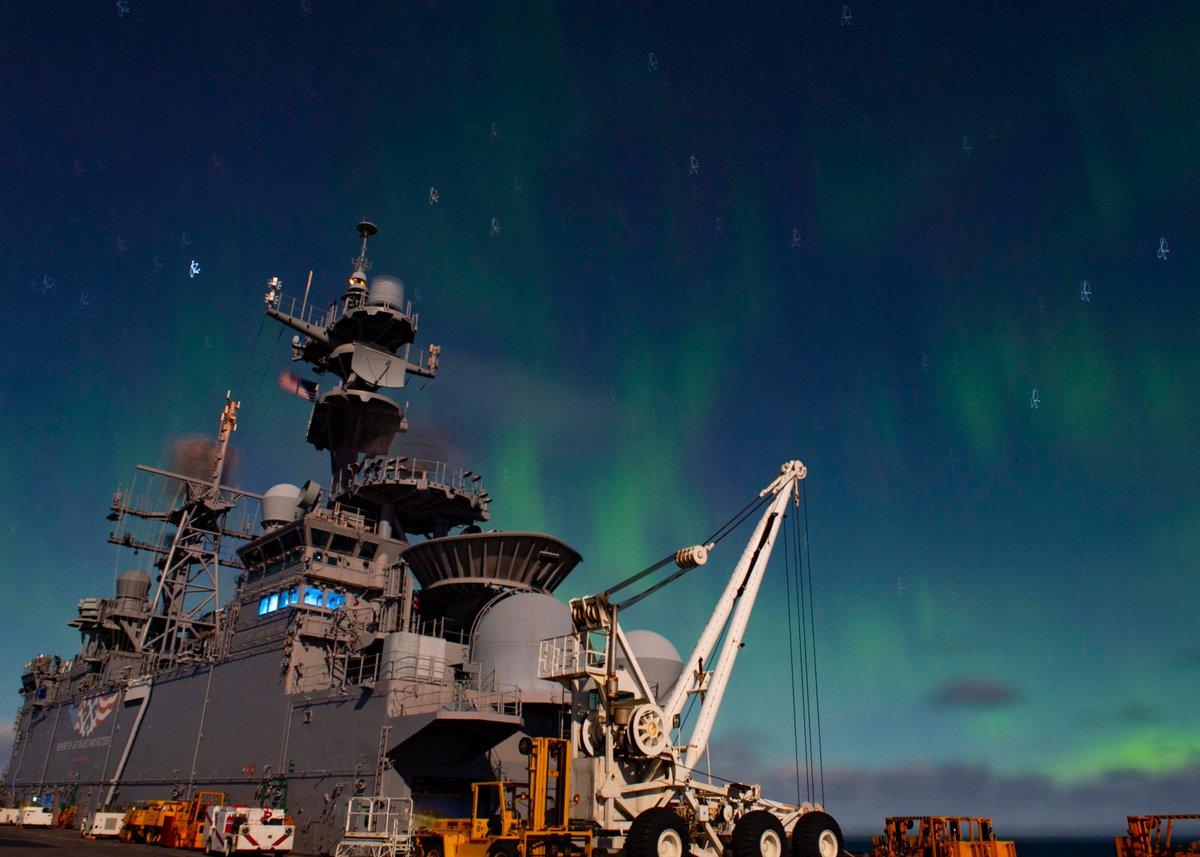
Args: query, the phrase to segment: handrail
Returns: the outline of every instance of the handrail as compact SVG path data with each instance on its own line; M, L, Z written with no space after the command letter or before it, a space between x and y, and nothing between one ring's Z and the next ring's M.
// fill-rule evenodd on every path
M354 311L368 306L369 293L356 301L349 300L344 296L332 302L322 311L317 303L303 304L300 298L294 296L286 297L280 292L273 306L277 311L319 328L327 328ZM412 301L406 299L402 307L386 304L387 308L399 313L410 321L415 329L418 317L412 312Z
M331 492L336 497L351 490L367 486L398 482L403 480L424 481L430 484L447 487L461 494L476 498L486 495L480 480L474 472L466 468L454 467L443 461L412 458L407 456L378 456L344 466L334 477Z

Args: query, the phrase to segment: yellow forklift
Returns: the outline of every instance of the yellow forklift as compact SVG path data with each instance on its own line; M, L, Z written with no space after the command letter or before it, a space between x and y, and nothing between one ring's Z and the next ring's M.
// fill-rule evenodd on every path
M418 830L415 835L418 857L592 857L592 833L589 826L574 830L569 820L570 808L579 798L571 792L570 776L572 748L570 740L554 738L523 738L519 749L529 757L527 782L493 781L472 784L472 817L463 819L438 819L431 830Z

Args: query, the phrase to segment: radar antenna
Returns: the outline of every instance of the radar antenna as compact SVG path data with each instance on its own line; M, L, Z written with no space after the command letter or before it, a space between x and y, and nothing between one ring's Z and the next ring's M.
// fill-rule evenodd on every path
M362 243L358 256L351 261L352 273L349 279L350 288L365 290L367 285L366 273L371 269L371 263L366 254L368 239L378 233L378 229L375 224L365 220L358 223L357 230L362 237Z

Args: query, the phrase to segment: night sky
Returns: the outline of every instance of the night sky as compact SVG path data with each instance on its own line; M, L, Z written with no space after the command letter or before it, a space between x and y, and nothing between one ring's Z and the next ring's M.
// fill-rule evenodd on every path
M163 3L119 2L0 6L0 285L6 298L0 356L0 567L4 589L0 662L6 739L23 663L38 652L75 652L75 600L110 593L114 574L145 561L105 544L107 502L137 463L164 464L179 437L214 433L226 388L242 401L237 479L250 490L328 476L328 460L303 442L310 405L276 387L291 335L262 320L264 281L278 275L294 296L314 269L313 297L324 303L342 292L363 216L381 227L369 250L377 272L402 276L421 315L420 343L443 346L439 378L395 394L413 402L404 450L482 471L498 527L556 533L586 557L559 594L591 593L714 530L794 457L806 462L827 804L849 830L876 831L888 813L990 814L1001 833L1119 831L1128 812L1200 811L1199 463L1200 4L801 2L751 10L739 4L503 4ZM774 561L716 730L713 772L766 782L775 798L795 798L783 566ZM686 653L741 548L730 538L702 571L629 611L624 625L663 631Z

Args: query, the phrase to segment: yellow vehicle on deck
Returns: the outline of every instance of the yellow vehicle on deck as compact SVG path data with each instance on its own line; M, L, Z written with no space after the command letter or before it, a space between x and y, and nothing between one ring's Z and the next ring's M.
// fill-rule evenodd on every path
M871 837L872 848L871 857L1016 857L1015 844L1010 840L997 840L991 819L986 817L916 816L912 817L890 817L885 820L885 834Z
M570 776L572 748L570 740L550 738L524 738L521 749L529 755L528 782L498 781L473 783L472 788L472 817L463 819L439 819L431 830L418 830L415 835L418 857L591 857L593 844L591 828L573 829L569 817L570 809L577 798L571 791Z
M119 836L121 840L128 842L142 842L153 845L158 843L161 838L163 822L184 809L186 802L175 800L149 800L129 808L126 812Z
M169 848L181 848L199 850L205 848L206 821L206 809L210 806L222 806L227 799L223 792L211 792L201 791L195 797L183 802L174 814L163 817L160 831L159 844Z

